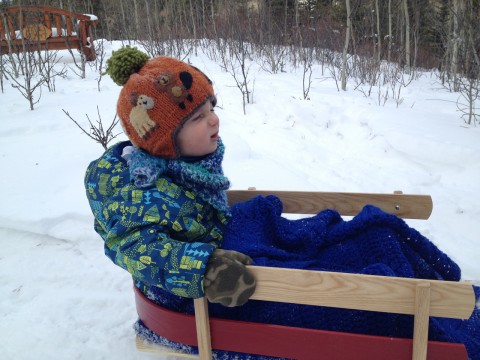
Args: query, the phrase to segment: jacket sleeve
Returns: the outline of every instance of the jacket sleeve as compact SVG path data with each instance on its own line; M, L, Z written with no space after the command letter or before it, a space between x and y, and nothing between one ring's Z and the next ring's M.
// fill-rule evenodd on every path
M131 273L134 278L147 284L160 287L178 296L196 298L204 296L203 282L206 264L210 256L221 240L221 236L214 226L204 226L200 219L212 217L200 211L207 211L208 205L197 203L194 195L184 191L170 182L165 183L165 188L159 189L159 186L145 190L140 190L129 183L128 169L124 172L117 163L118 172L109 167L108 171L104 171L104 166L97 161L91 164L86 175L85 184L90 205L95 217L95 229L105 241L105 254L116 264Z
M203 282L206 264L216 245L209 243L195 242L189 243L176 240L170 237L165 226L146 224L126 228L122 220L116 220L105 234L105 254L116 264L131 273L134 278L150 285L158 286L179 296L196 298L204 296ZM123 206L128 207L125 203Z

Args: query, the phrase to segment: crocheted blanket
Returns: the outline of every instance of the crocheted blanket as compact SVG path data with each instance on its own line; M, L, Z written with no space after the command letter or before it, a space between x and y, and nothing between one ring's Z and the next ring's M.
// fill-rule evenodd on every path
M257 265L405 277L458 281L460 277L460 268L431 242L396 216L385 213L373 206L367 206L350 221L343 220L339 214L332 210L326 210L313 217L297 220L289 220L282 217L282 202L274 196L256 198L232 207L232 219L224 239L224 248L243 252L251 256ZM413 316L405 315L258 301L249 301L246 305L235 308L228 308L215 304L210 304L210 314L215 317L318 329L397 337L413 337ZM464 343L471 359L480 359L480 310L476 309L469 320L430 318L429 338L433 340ZM192 300L173 296L156 288L147 295L157 303L176 311L193 313ZM139 322L136 330L147 334ZM475 288L477 299L480 295L480 288Z

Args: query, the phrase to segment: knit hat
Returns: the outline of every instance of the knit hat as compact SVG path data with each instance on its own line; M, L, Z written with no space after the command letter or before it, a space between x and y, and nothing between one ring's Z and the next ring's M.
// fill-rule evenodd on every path
M113 52L107 63L106 71L118 85L123 85L117 104L117 112L124 130L126 134L133 144L153 155L170 159L180 156L176 142L176 136L183 125L196 110L208 101L214 99L212 83L208 77L197 68L177 59L163 56L149 59L147 55L136 49L128 46Z

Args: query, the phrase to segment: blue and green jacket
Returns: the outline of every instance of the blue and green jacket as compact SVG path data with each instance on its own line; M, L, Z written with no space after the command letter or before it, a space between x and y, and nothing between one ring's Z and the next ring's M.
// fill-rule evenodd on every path
M90 163L85 176L85 184L88 200L95 218L95 229L105 242L105 254L116 264L131 273L136 282L156 286L182 297L198 298L204 296L203 281L207 261L216 247L220 246L223 232L227 223L227 217L191 190L174 183L170 177L163 175L159 177L151 187L144 189L134 185L126 162L121 155L124 147L131 144L127 141L111 147L100 158Z

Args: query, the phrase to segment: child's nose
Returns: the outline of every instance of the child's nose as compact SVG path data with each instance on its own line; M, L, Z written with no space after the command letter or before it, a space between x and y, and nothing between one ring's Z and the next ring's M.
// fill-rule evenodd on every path
M218 125L219 122L219 118L215 113L211 113L211 115L209 119L209 123L211 126L215 126Z

